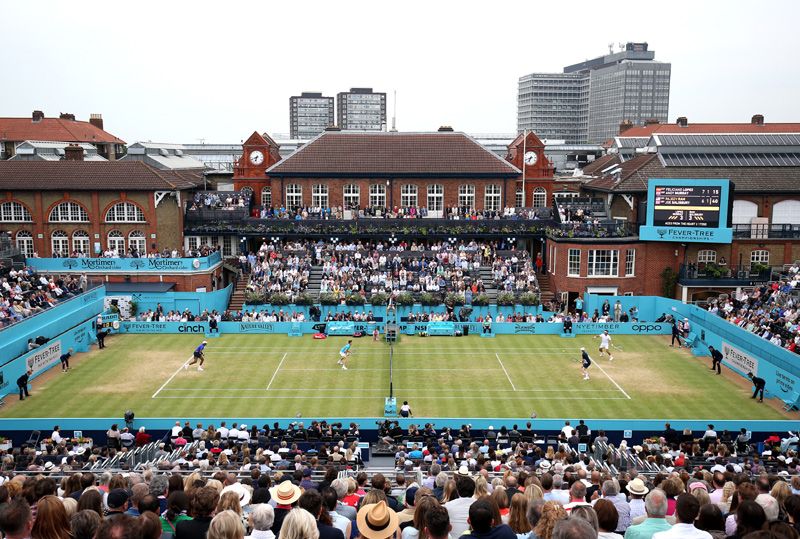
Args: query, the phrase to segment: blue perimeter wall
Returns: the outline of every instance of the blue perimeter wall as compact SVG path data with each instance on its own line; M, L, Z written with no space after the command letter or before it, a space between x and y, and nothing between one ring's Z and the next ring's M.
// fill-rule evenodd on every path
M695 306L660 297L610 297L585 294L586 309L592 312L607 298L612 306L619 298L625 310L636 304L640 312L639 323L590 323L574 325L575 334L595 334L605 329L618 334L670 334L669 324L656 324L652 321L663 313L690 320L693 332L697 337L691 349L697 355L708 355L707 345L712 345L722 350L728 349L724 363L744 375L743 369L751 369L767 381L767 393L780 399L793 394L800 388L800 358ZM665 422L670 421L675 429L703 430L712 421L717 429L737 430L743 427L758 433L779 432L792 428L793 421L719 421L712 418L700 420L683 420L672 418L637 420L596 420L584 418L593 430L602 429L610 432L616 440L629 433L636 439L661 431ZM77 303L67 302L28 321L47 321L49 326L70 329L47 344L59 343L62 349L71 347L78 351L86 351L95 339L92 323L95 316L102 311L103 290L99 289ZM119 418L25 418L0 420L0 432L22 437L32 429L47 430L58 424L65 430L81 430L100 438L112 423L122 424L122 409ZM58 357L40 350L25 355L0 368L0 393L16 392L15 381L29 362L36 362L38 369L34 376L58 363ZM525 424L530 418L416 418L399 421L403 426L433 422L439 428L470 423L474 429ZM162 323L128 322L121 324L120 332L141 333L205 333L208 329L205 323ZM294 328L292 323L220 323L221 333L287 333ZM561 324L495 324L492 330L499 334L557 334L561 332ZM179 418L186 422L218 423L223 420L259 424L278 422L284 426L297 419L279 418L201 418ZM145 426L156 433L172 426L177 418L148 418L137 420L135 426ZM577 420L581 418L532 419L536 431L560 431L565 419ZM475 308L473 316L486 312L537 312L535 307ZM24 331L14 326L0 333L3 338L7 331L26 334L16 337L25 343L29 335L43 334L43 327L38 324ZM326 418L330 421L360 423L363 430L371 429L375 421L384 418ZM370 310L370 306L360 307L331 307L335 311ZM310 332L314 323L307 322L300 324L303 333ZM471 332L479 333L482 324L469 322ZM374 309L375 316L386 316L384 307ZM284 310L304 309L307 313L307 307L283 306ZM404 315L415 308L398 309L398 316ZM173 293L206 296L224 292L228 289L209 294ZM88 316L75 325L79 318L75 311ZM440 311L444 308L420 308L424 311ZM163 297L152 299L166 305L167 300ZM0 348L3 352L8 343L4 341Z
M210 312L214 310L221 313L226 311L233 288L232 284L227 287L219 290L201 293L197 292L134 293L117 293L109 294L110 297L129 297L137 303L138 314L150 310L156 311L157 305L161 303L165 313L174 310L182 312L187 308L194 314L199 314L206 310Z

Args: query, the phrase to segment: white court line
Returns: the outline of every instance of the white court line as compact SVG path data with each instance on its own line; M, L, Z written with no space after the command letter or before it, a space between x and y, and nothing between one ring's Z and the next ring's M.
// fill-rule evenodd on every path
M600 370L623 394L627 399L631 400L631 398L619 384L600 366L599 361L594 361L593 364L597 366Z
M184 365L189 362L188 358L183 364L181 364L178 368L166 381L152 396L151 398L155 398L174 378L180 371L184 369Z
M403 369L394 368L394 372L405 372L436 371L453 372L476 371L483 371L490 372L494 370L499 370L496 368L431 368L419 367L421 368ZM285 368L284 371L332 371L341 370L340 368ZM390 371L388 366L384 368L367 368L351 367L350 369L358 372L371 371L377 371L386 372Z
M617 389L581 389L564 388L560 389L495 389L489 390L495 393L502 392L535 393L555 393L559 392L582 393L617 392ZM166 388L162 391L195 391L202 392L225 391L265 391L260 388ZM437 389L427 390L416 388L395 388L395 391L401 391L407 394L418 392L423 395L437 395L443 393L454 393L463 394L463 391L455 390L441 390ZM276 388L270 390L271 392L290 391L294 392L301 391L322 392L341 391L341 388L329 388L325 389L313 388ZM382 389L357 389L356 393L376 392L382 395L386 392Z
M267 387L266 386L266 390L270 390L270 388L280 369L285 359L286 359L287 353L284 353L284 354L270 381Z
M513 390L516 391L516 388L514 384L500 359L499 354L496 353L495 355L499 363L509 382L510 383Z
M210 395L192 396L187 397L181 396L174 396L161 395L156 399L268 399L323 399L327 400L332 399L345 399L350 400L357 399L361 400L372 399L376 400L382 397L378 395L371 396L357 395L319 395L315 396L283 395L231 396ZM625 397L592 397L570 396L559 396L557 397L547 397L547 401L554 400L615 400L626 400ZM420 395L411 397L417 400L439 399L446 400L462 399L467 398L463 395L429 396ZM520 400L531 400L539 397L520 395L508 395L505 399Z

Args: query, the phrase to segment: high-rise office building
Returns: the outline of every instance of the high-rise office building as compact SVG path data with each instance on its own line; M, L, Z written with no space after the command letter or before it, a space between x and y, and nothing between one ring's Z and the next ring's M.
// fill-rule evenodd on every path
M338 126L343 130L371 130L375 131L384 130L386 126L386 93L374 93L371 88L351 88L349 92L340 92L337 96L337 114Z
M566 67L561 74L534 73L520 78L518 92L518 131L533 130L540 138L565 140L569 143L601 143L617 134L621 122L626 119L637 125L652 119L667 122L668 114L671 64L656 61L654 51L649 51L647 43L627 43L623 50Z
M316 136L334 124L334 97L324 97L321 93L304 92L299 96L290 96L290 138L295 139L310 139Z

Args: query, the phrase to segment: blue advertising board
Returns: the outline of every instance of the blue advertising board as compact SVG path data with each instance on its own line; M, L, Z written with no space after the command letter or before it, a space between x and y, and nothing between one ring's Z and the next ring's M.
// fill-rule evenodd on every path
M646 224L640 228L640 239L651 241L732 243L732 229L728 224L731 181L727 179L662 179L650 178L648 182L648 190Z
M139 272L172 273L187 273L208 271L221 263L221 255L218 251L206 257L188 258L27 258L26 263L38 272L124 273Z

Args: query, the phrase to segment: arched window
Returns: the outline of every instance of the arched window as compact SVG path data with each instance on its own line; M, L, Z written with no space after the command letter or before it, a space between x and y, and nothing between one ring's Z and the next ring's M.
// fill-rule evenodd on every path
M751 253L751 265L759 264L764 265L769 265L770 253L768 250L753 250Z
M72 235L72 239L73 251L77 252L84 255L89 256L90 250L90 237L87 231L81 230L75 230Z
M316 184L312 186L312 206L325 208L329 207L328 186L324 184Z
M53 208L50 213L49 222L89 222L87 211L80 204L73 202L62 202Z
M132 254L134 251L141 256L146 254L146 236L141 230L135 230L130 232L128 238L128 244L129 250Z
M401 207L405 208L418 206L418 189L417 185L413 184L405 184L401 186Z
M24 256L28 257L33 256L34 252L34 247L33 236L31 232L23 230L21 230L16 233L16 246Z
M381 183L379 184L371 184L369 187L369 203L370 207L375 208L386 208L386 186Z
M241 192L246 200L246 205L250 205L249 204L252 199L253 194L253 190L250 186L246 186L241 189Z
M779 225L796 225L800 224L800 201L796 200L787 200L778 202L773 205L772 220L772 224Z
M65 231L61 230L57 230L52 233L51 237L52 257L69 257L69 237Z
M114 205L107 211L105 219L106 222L145 222L144 213L137 205L129 202L122 202Z
M714 250L708 249L706 250L702 250L698 251L697 258L697 263L716 263L717 257L717 252Z
M427 208L432 217L441 217L443 210L443 203L444 189L443 185L437 184L429 184L427 187Z
M269 209L272 205L272 195L270 187L264 187L261 192L261 205Z
M302 195L302 186L298 184L288 184L286 187L286 207L292 209L303 206Z
M0 222L32 222L32 218L26 207L17 202L5 202L0 205Z
M745 200L734 200L732 215L732 224L750 224L753 217L758 217L758 205L753 202Z
M485 191L484 210L491 211L500 211L502 208L502 202L501 189L500 185L495 184L485 185Z
M343 205L345 209L357 209L360 205L360 187L356 184L348 184L343 187Z
M123 234L118 230L113 230L108 233L107 240L107 248L112 251L116 251L116 254L120 256L124 254L125 250L125 238Z
M462 209L469 210L474 209L475 205L475 186L471 184L463 184L459 186L458 199L458 207Z
M515 199L515 206L516 208L520 208L524 207L524 199L523 190L520 186L516 188Z
M545 189L541 187L536 187L533 192L533 207L547 207L547 193Z

